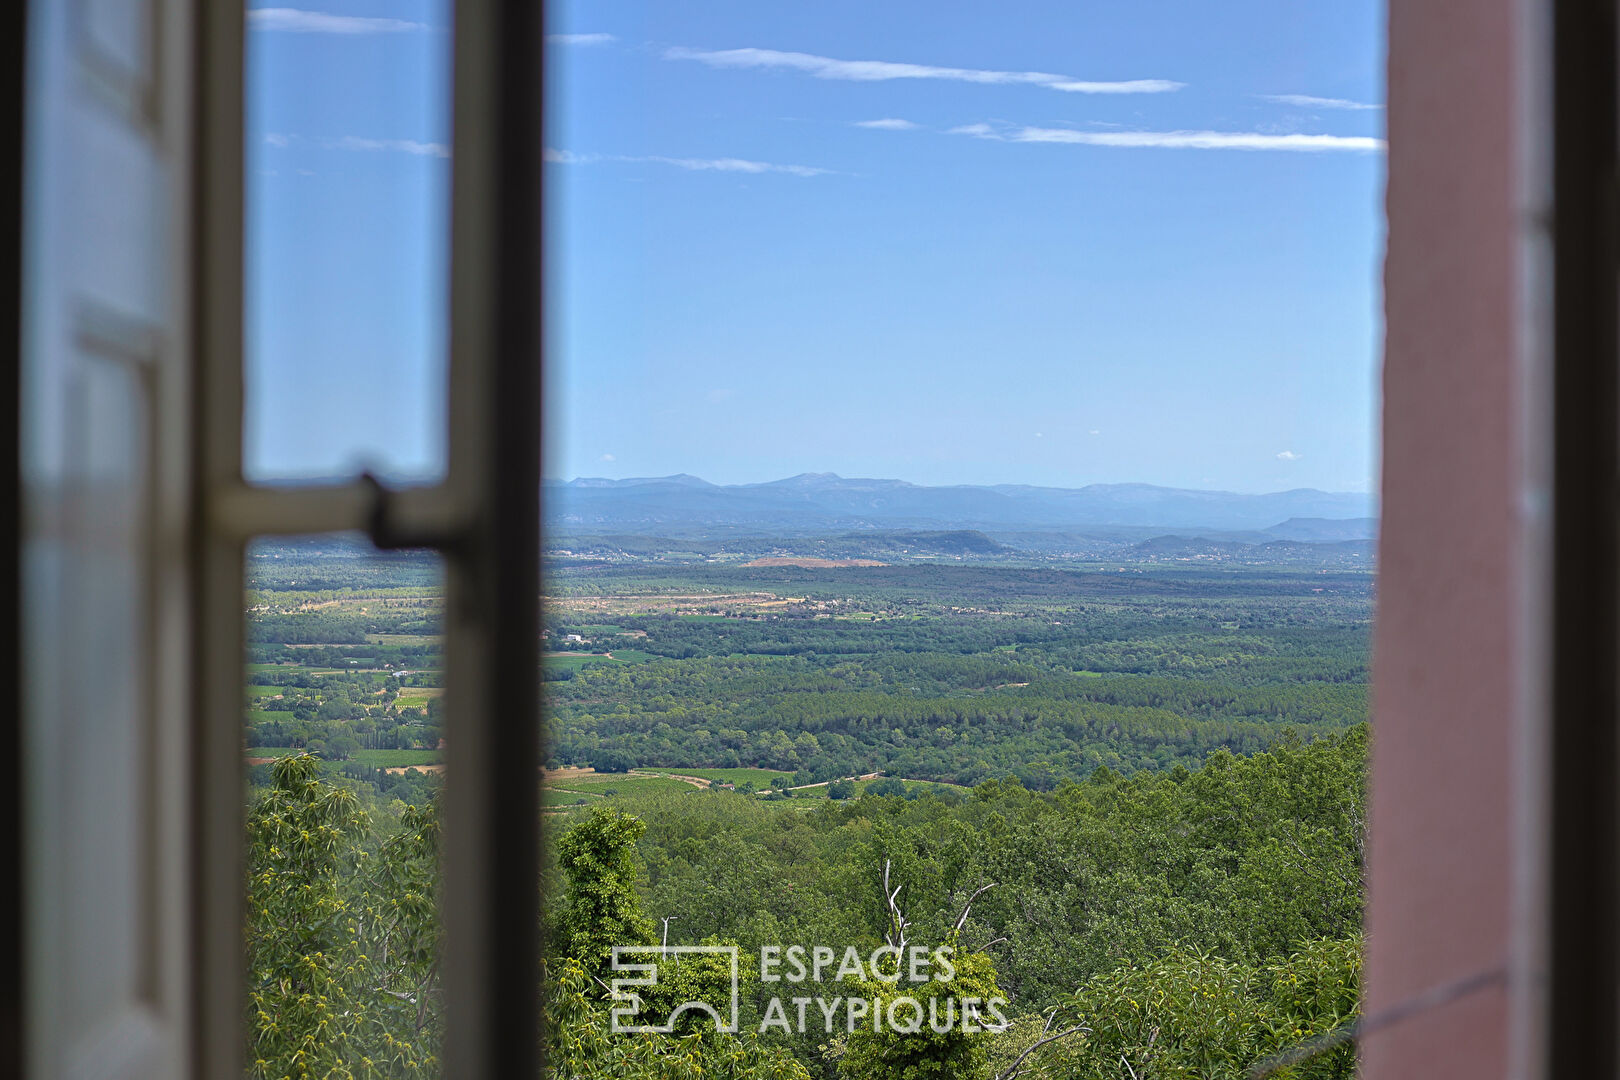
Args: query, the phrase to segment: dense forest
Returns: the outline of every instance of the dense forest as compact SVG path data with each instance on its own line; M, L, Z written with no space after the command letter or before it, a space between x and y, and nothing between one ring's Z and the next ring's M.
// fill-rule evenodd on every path
M1251 1067L1338 1031L1357 1014L1366 732L1306 742L1287 734L1269 750L1245 758L1218 751L1199 769L1123 776L1107 768L1043 794L1010 780L988 781L965 794L863 797L843 802L769 801L729 792L628 796L565 819L547 850L549 1050L555 1077L810 1077L893 1080L908 1076L995 1077L1243 1077ZM253 1009L258 1075L369 1076L433 1076L441 1020L433 1000L433 808L372 811L339 780L320 780L308 756L283 758L249 818L255 839L249 941L256 979ZM690 1026L671 1035L609 1036L610 946L655 942L654 921L674 918L672 942L736 943L750 963L762 945L791 942L848 944L870 954L892 924L883 883L889 867L914 941L954 947L959 968L1005 1001L1005 1027L947 1039L845 1030L759 1031L773 988L745 977L738 1037ZM1355 1066L1351 1045L1335 1043L1274 1076L1344 1078ZM840 995L882 994L870 980L833 986ZM676 988L702 995L701 971ZM1046 1032L1069 1032L1037 1047Z
M1327 568L1168 566L1159 563L776 565L551 559L542 609L546 728L545 1029L552 1076L1010 1080L1014 1077L1350 1077L1356 1061L1347 1026L1358 1010L1370 573ZM307 543L256 550L246 613L249 647L244 733L250 788L251 1071L257 1076L412 1077L436 1075L440 1030L434 894L440 754L455 728L443 691L434 560ZM946 1032L768 1024L779 989L759 978L761 949L794 943L875 951L895 937L955 955L958 980L930 992L998 999L1003 1022ZM610 946L659 942L737 946L743 963L740 1033L728 1036L687 1017L669 1034L613 1035ZM678 996L718 992L720 973L695 961L676 964L639 1005L655 1011ZM893 1008L898 998L874 966L818 992Z
M1217 747L1250 753L1270 743L1282 723L1306 731L1339 732L1364 719L1371 578L1366 574L912 566L889 567L671 569L599 566L560 579L558 600L547 611L548 637L618 658L627 649L648 662L547 665L552 763L613 769L710 764L790 770L800 784L873 771L967 785L1009 774L1043 791L1104 765L1126 771L1196 765Z

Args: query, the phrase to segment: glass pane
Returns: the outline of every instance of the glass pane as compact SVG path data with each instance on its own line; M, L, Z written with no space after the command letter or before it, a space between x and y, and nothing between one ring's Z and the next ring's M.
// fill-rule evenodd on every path
M440 560L426 553L380 553L357 537L321 536L255 543L248 559L245 737L248 878L246 944L250 1076L265 1078L304 1075L435 1077L443 1031L437 959L437 835L443 747Z
M278 7L249 10L246 190L247 243L245 468L250 478L262 480L347 475L364 466L400 479L436 477L444 468L451 8L447 0L408 0L379 9L375 4L326 5L320 12Z

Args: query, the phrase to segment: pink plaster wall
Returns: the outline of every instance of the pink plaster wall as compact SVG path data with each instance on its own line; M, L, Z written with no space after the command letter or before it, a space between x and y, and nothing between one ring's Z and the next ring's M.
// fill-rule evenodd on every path
M1518 0L1390 0L1388 245L1386 272L1383 506L1374 669L1374 725L1366 1014L1373 1016L1431 988L1484 971L1509 969L1513 936L1514 799L1520 698L1523 538L1520 310L1522 254L1516 136ZM1372 1033L1363 1041L1365 1077L1486 1080L1508 1075L1512 1022L1509 984L1499 984Z

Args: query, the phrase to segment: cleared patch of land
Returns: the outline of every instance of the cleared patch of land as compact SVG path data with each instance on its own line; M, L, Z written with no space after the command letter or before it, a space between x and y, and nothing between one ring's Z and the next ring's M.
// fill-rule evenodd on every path
M595 768L588 766L583 767L571 767L553 770L542 770L542 785L547 786L552 786L585 777L595 775Z
M394 772L407 767L423 768L430 767L434 772L441 767L442 752L437 750L384 748L376 749L363 748L353 752L347 760L369 767L385 767ZM251 765L268 764L279 758L310 752L303 747L254 746L247 748L247 763Z
M651 794L673 792L693 792L700 789L689 781L666 776L642 776L631 774L593 774L580 780L562 786L547 784L543 790L570 792L581 795L597 795L610 797L619 794Z
M753 768L682 768L675 770L646 768L635 770L637 774L665 775L702 782L702 787L714 784L727 785L751 783L760 788L772 786L791 775L782 771Z
M401 707L425 705L427 701L443 694L443 688L437 687L420 687L404 686L397 689L396 704Z
M442 754L439 750L381 748L383 749L362 749L353 753L351 759L360 764L375 767L394 767L435 765L441 760Z
M543 661L554 669L571 669L576 670L588 664L601 662L614 663L644 663L654 658L652 654L637 649L616 649L603 652L589 652L576 650L556 651L548 651L542 654Z
M579 805L588 805L600 800L603 796L556 789L545 788L540 792L542 809L551 810L564 809Z
M623 616L669 614L683 615L708 614L759 615L803 602L804 597L783 596L768 591L698 593L639 593L629 592L604 596L549 596L541 598L543 607L570 616Z

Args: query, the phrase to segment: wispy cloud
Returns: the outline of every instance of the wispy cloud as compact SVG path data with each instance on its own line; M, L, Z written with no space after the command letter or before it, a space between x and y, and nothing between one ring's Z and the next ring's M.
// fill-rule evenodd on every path
M576 34L547 34L545 40L551 44L578 46L592 46L609 44L618 40L616 36L610 33L580 33Z
M378 139L355 136L305 138L301 136L281 133L268 133L263 137L266 144L278 149L286 149L296 143L313 145L321 149L372 152L396 152L419 156L450 158L450 148L442 143L397 139Z
M1274 455L1280 460L1290 462L1302 459L1304 455L1290 450L1285 450Z
M696 61L718 68L758 68L795 70L823 79L851 81L884 81L900 79L923 79L956 81L983 84L1017 84L1036 85L1062 91L1092 94L1129 94L1170 92L1181 89L1184 83L1161 79L1114 81L1079 80L1070 76L1039 72L1019 72L945 67L875 60L842 60L804 53L752 48L711 51L672 46L663 53L667 59Z
M247 13L247 20L250 30L353 35L380 34L408 32L430 29L426 24L391 18L359 17L283 7L251 8Z
M779 164L736 158L681 158L658 155L604 155L578 152L548 147L543 149L543 161L556 164L585 165L601 162L660 164L692 171L709 171L757 174L775 173L809 177L832 174L834 170L795 164Z
M784 173L798 176L809 177L829 174L832 170L793 164L774 164L734 158L705 159L678 158L659 156L627 157L616 160L659 163L695 171L713 171L751 173Z
M870 129L904 131L915 130L920 126L908 120L897 118L883 118L878 119L854 122L853 126Z
M1358 102L1346 99L1332 98L1295 94L1282 94L1280 95L1258 95L1261 99L1275 103L1304 108L1351 110L1380 110L1384 108L1383 104Z
M950 133L1016 143L1057 143L1122 148L1206 149L1221 150L1320 152L1376 152L1385 149L1385 141L1374 137L1186 130L1172 131L1083 131L1029 127L999 129L983 122L952 128Z
M1148 94L1172 92L1182 89L1186 84L1170 80L1154 79L1105 81L1068 80L1044 84L1053 89L1068 92L1090 94Z
M397 139L376 139L353 136L346 136L341 138L320 140L320 145L328 149L379 152L399 152L413 155L446 158L450 157L450 149L446 144Z
M543 161L547 163L564 164L588 164L600 159L598 155L584 155L561 149L546 147L543 151Z

